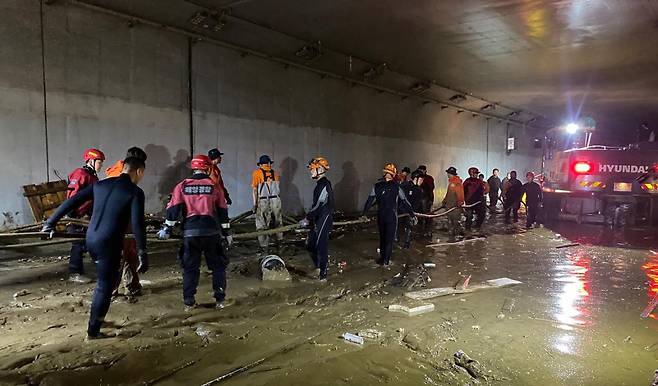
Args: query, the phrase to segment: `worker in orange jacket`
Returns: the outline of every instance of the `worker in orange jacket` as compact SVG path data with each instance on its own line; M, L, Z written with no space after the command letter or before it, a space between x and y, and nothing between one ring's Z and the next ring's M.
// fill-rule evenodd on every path
M208 156L212 162L212 167L210 173L210 178L224 193L225 200L227 205L231 205L232 201L230 198L229 193L224 183L219 165L222 161L222 157L224 154L219 149L215 148L208 151Z
M449 167L446 171L448 178L448 185L445 197L444 198L442 204L449 212L447 215L450 238L454 239L461 229L460 222L462 211L461 207L464 203L464 190L462 180L458 177L456 167Z
M121 265L121 275L118 279L113 289L113 296L117 296L119 287L122 281L127 292L127 296L130 298L141 295L141 285L139 281L139 276L137 270L139 264L136 241L134 238L125 238L123 244L122 258ZM120 176L124 168L124 160L119 160L113 165L106 169L106 177L109 178ZM145 162L147 158L146 154L140 147L132 147L127 151L126 158L137 158ZM131 233L131 229L127 230Z

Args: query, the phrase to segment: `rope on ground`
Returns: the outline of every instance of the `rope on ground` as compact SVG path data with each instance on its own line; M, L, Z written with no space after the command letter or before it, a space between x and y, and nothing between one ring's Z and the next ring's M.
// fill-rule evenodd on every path
M481 201L480 201L475 202L475 203L467 205L463 205L460 207L454 207L447 210L443 212L435 214L429 214L415 213L416 216L426 218L434 218L446 215L447 214L454 210L458 209L459 208L464 209L468 209L477 205L481 203ZM438 208L437 210L441 209L442 208Z

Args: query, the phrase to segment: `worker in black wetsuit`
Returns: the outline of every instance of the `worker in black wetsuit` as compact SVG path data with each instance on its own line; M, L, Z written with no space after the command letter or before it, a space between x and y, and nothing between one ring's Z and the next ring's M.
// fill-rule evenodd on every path
M61 205L58 209L45 223L42 232L53 232L56 224L64 216L93 199L93 211L86 235L86 245L93 258L97 260L97 285L93 295L87 332L87 339L101 338L100 329L110 305L113 288L118 278L126 229L130 223L137 243L139 264L138 272L145 273L148 268L144 214L144 191L136 185L144 176L145 166L143 159L129 157L124 160L123 172L119 177L109 178L98 182L84 189Z
M317 157L309 162L308 166L312 178L316 180L316 186L313 193L313 202L312 207L304 219L300 221L300 225L305 227L312 224L313 228L308 235L307 242L307 247L316 268L315 276L321 281L326 281L328 260L328 246L329 236L332 229L333 223L334 197L331 183L325 175L330 168L328 161L321 157Z
M417 170L411 173L411 179L403 181L400 186L404 193L407 200L415 213L422 213L426 204L423 190L420 185L422 184L423 173ZM399 234L404 234L404 248L406 249L410 248L410 244L412 239L413 225L411 216L406 216L399 219ZM399 205L398 211L403 210L401 202Z
M413 226L417 223L417 219L412 208L400 186L395 180L397 170L394 164L389 163L384 166L383 171L383 178L375 184L365 204L363 211L363 217L366 218L367 211L376 203L378 206L378 224L380 239L380 257L378 264L385 266L389 266L394 242L397 229L397 221L398 207L411 217Z

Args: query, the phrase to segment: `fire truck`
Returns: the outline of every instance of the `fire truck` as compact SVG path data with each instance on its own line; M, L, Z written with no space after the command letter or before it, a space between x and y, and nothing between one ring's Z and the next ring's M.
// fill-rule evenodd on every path
M547 221L563 220L581 223L595 223L619 226L658 226L658 142L642 142L623 147L616 147L589 145L591 133L585 139L586 146L571 148L567 150L545 152L542 161L543 170L544 214ZM551 141L547 139L546 143L556 145L559 141Z

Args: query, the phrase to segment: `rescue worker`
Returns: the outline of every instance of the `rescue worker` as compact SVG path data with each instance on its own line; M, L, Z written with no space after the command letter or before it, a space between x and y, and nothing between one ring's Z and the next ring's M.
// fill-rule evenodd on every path
M121 266L120 270L121 274L116 283L113 292L113 296L118 296L119 287L122 281L129 297L130 298L141 295L141 291L142 287L139 281L139 276L137 270L138 265L137 246L135 238L125 238L123 241L123 246ZM106 169L106 177L111 178L118 177L122 174L124 166L124 159L118 161L113 165ZM147 158L146 154L140 147L132 147L127 150L126 158L134 157L140 159L145 162ZM128 228L127 232L132 234L132 230Z
M411 175L411 180L408 180L402 183L401 187L407 199L415 213L422 213L425 204L423 196L424 196L424 192L420 186L422 182L422 175L420 171L416 170ZM413 228L412 219L408 216L399 218L399 230L400 234L404 234L404 243L403 248L407 249L410 248L410 244L412 239ZM401 206L398 210L402 210Z
M407 200L404 193L395 178L397 174L397 170L394 164L388 162L383 169L383 178L378 181L374 186L365 204L362 217L365 218L368 211L375 203L378 207L378 217L377 219L379 231L380 245L379 251L380 257L378 264L388 267L389 266L396 234L398 221L398 208L411 217L412 225L417 224L417 219L410 204Z
M105 157L104 153L98 149L91 148L86 150L83 155L84 165L70 173L68 177L68 184L67 199L71 199L84 189L98 182L98 174L101 170ZM84 273L83 256L87 249L84 241L76 241L71 243L71 247L69 263L69 281L84 284L92 281ZM82 218L92 215L93 201L88 200L67 215L72 218ZM84 232L84 228L76 225L67 225L66 232L72 234Z
M316 185L314 189L312 207L300 224L304 227L311 225L313 226L307 237L307 248L310 254L316 269L314 276L321 281L326 281L327 276L328 254L328 247L329 237L333 224L334 196L331 182L328 179L325 174L330 168L328 161L322 157L316 157L309 162L308 167L312 179L316 180Z
M492 210L496 208L500 193L502 183L499 177L499 170L495 167L492 172L492 175L488 178L487 182L489 186L489 205Z
M449 233L450 239L454 240L454 239L461 230L460 222L462 211L461 207L464 203L464 190L462 180L458 176L457 171L455 167L449 167L446 171L448 178L448 184L446 194L442 202L442 206L449 212L446 214L448 222Z
M473 215L476 214L475 227L478 231L484 222L486 214L485 194L487 190L485 183L478 175L480 171L475 167L468 168L469 177L463 182L464 198L464 203L470 207L466 211L465 229L470 231L473 220Z
M424 165L419 165L417 169L419 171L422 173L422 181L421 188L423 189L425 196L425 201L424 199L425 206L423 209L422 213L426 214L430 214L434 201L434 194L435 184L434 179L431 175L427 174L427 167ZM424 227L425 231L431 231L433 220L432 218L424 218Z
M224 154L219 149L215 148L208 151L208 156L212 162L212 166L210 174L211 179L220 187L223 191L226 202L229 207L232 203L232 200L230 198L229 193L224 183L219 165L222 161L222 157Z
M124 238L128 224L131 224L138 251L138 273L145 273L148 269L148 263L144 214L144 192L137 185L144 176L145 164L143 160L133 157L125 158L122 174L118 177L104 179L80 191L70 199L64 202L52 216L47 220L41 232L53 232L58 221L67 213L82 207L92 199L94 208L86 236L86 245L90 253L97 261L96 267L98 278L91 305L87 336L88 340L104 337L99 331L110 306L112 291L118 277Z
M272 169L273 162L268 155L262 155L257 164L258 168L252 173L252 183L253 211L255 215L256 229L261 230L269 229L272 225L275 228L281 227L283 223L280 193L280 174ZM269 244L269 235L258 236L261 252L265 251ZM283 233L277 233L277 240L280 242L283 238Z
M505 191L504 210L505 214L505 223L510 224L510 217L512 217L514 222L518 222L518 212L523 192L522 183L517 178L517 172L512 170L509 174L509 180L506 182Z
M527 211L526 228L532 228L537 219L538 214L541 208L541 204L543 196L542 189L538 183L534 182L535 174L529 171L526 175L527 182L522 186L522 194L525 193L526 197L526 207Z
M226 288L226 275L225 271L229 261L223 250L220 235L225 238L229 246L233 238L229 235L230 225L227 213L227 205L223 192L212 180L209 175L213 165L209 157L202 154L193 157L191 161L192 177L183 180L177 184L172 193L172 197L167 206L166 222L156 236L163 241L169 238L173 226L182 218L183 238L182 264L183 274L183 300L186 310L190 310L196 307L196 295L200 274L201 254L205 256L208 268L212 273L212 284L216 307L220 309L224 307Z
M409 176L411 173L411 171L409 167L404 167L402 170L396 177L399 183L401 184L408 180Z

